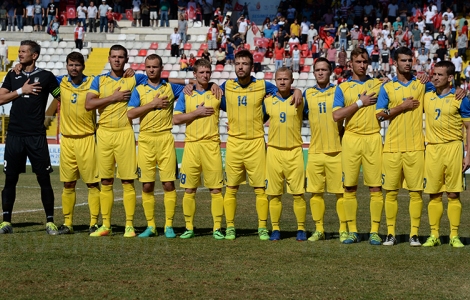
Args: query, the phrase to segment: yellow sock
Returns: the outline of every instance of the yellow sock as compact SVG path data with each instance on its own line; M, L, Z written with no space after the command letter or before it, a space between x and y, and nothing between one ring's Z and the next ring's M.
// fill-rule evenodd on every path
M147 226L151 227L156 228L155 217L155 197L153 192L149 192L149 193L142 191L142 205L144 210L144 214L146 218L147 222Z
M183 210L186 227L187 230L193 230L194 228L193 222L195 213L196 211L195 193L186 193L185 191L183 198Z
M422 194L422 192L417 192L411 191L409 192L410 198L409 209L411 228L410 233L410 237L414 235L418 235L423 205Z
M387 227L388 234L390 234L394 236L396 235L396 224L398 209L398 203L397 199L398 195L398 190L388 190L387 192L386 190L385 203L385 213L386 217Z
M133 222L134 218L136 203L136 195L135 191L134 184L132 184L126 183L122 185L123 187L123 201L125 210L126 218L126 226L133 226Z
M280 230L279 223L282 212L282 208L281 195L277 195L275 196L270 196L269 205L269 210L272 226L272 230Z
M310 201L310 205L312 216L314 222L316 227L316 231L324 232L324 222L323 222L325 210L325 205L323 197L323 194L318 193L314 193L311 198Z
M237 189L226 188L226 190L224 198L224 207L226 222L227 227L234 227L234 219L237 206L236 193L237 195Z
M106 228L111 228L111 216L114 198L113 187L113 185L103 185L101 186L100 197L100 207L102 216L103 226L108 227Z
M344 195L343 206L344 206L347 223L349 230L349 232L353 232L357 233L357 223L356 225L357 217L357 205L358 207L356 196L356 192L346 192L345 190Z
M213 229L214 231L221 228L222 219L224 210L224 200L222 194L223 193L211 193L211 211L213 219L214 226Z
M72 226L73 222L73 216L74 208L76 201L76 193L74 188L65 188L64 186L62 194L62 203L64 219L64 224L67 226Z
M164 194L164 198L165 216L166 221L165 222L165 227L173 227L173 221L175 212L177 197L176 190L171 191L167 192L165 190Z
M88 190L88 203L90 214L90 227L95 225L98 223L98 219L100 210L100 191L98 187L89 187Z
M259 222L258 228L267 228L267 222L269 210L269 202L264 190L262 189L254 189L256 196L256 207L258 218L258 224Z
M439 235L440 222L443 214L443 210L442 195L431 199L428 205L428 214L429 222L431 230L431 235L434 235L436 238L440 236Z
M460 223L462 209L461 202L459 197L455 198L448 198L448 207L447 212L450 225L450 233L449 237L452 238L456 236L458 236L458 231Z
M336 210L339 220L340 225L339 230L339 232L347 231L348 230L347 226L347 222L346 215L344 207L344 199L343 194L336 194L337 199L336 204Z
M371 196L370 203L371 225L371 231L369 232L373 232L378 233L384 204L383 203L383 197L382 192L371 192L370 195Z
M304 195L294 195L293 198L293 207L294 213L296 217L298 229L297 227L297 230L305 230L306 211L307 207L306 202L303 196Z

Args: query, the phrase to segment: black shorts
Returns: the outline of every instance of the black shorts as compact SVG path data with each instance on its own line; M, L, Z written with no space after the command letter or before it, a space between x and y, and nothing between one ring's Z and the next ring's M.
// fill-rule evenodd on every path
M29 136L23 137L11 135L7 135L4 157L4 173L8 175L13 175L23 173L26 171L26 162L28 157L32 166L32 171L38 175L51 173L53 170L51 165L47 141L46 136Z

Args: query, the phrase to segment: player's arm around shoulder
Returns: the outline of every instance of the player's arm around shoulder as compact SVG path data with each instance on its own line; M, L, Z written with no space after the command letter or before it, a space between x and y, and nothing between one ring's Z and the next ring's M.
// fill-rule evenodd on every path
M115 90L113 94L107 97L100 98L100 84L101 76L96 76L91 85L89 92L87 93L85 107L88 110L98 109L103 108L113 103L124 101L126 102L129 101L131 94L131 90L121 90L121 87L119 87Z

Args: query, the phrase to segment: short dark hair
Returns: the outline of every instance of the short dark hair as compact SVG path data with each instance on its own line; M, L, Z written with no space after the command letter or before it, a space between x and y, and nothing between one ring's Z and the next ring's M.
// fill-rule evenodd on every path
M275 72L275 79L278 72L288 72L290 76L291 79L293 79L293 75L292 71L288 68L284 66L282 67L281 67L277 70Z
M66 63L70 63L68 62L71 61L77 62L84 66L85 62L84 61L84 57L80 52L74 51L70 53L69 53L66 58Z
M200 67L205 67L209 68L210 71L211 69L211 62L205 59L198 59L194 64L193 69L194 67L194 72L197 72Z
M29 46L30 48L30 50L33 54L36 53L38 54L38 57L40 55L41 47L37 42L30 40L23 40L22 42L21 40L20 46Z
M351 59L351 61L354 57L361 56L364 54L366 54L367 58L369 58L369 55L366 49L365 48L357 47L351 51L350 57Z
M253 66L253 56L249 50L244 49L239 51L235 54L235 61L238 58L246 57L249 58L251 66L252 64Z
M409 56L413 57L413 53L411 49L407 47L399 47L394 53L393 61L397 61L400 54Z
M327 63L329 71L332 72L332 66L328 60L324 57L320 57L318 58L314 61L314 65L312 66L314 66L313 70L315 70L316 64L320 62L324 62Z
M155 54L151 54L147 56L145 60L158 60L160 64L160 66L163 66L162 59L159 55Z
M111 53L111 51L124 51L126 59L128 57L128 53L127 49L123 46L118 44L116 44L112 46L111 47L109 51L109 56Z
M454 75L455 71L455 66L451 61L441 60L435 64L434 68L441 67L447 68L446 69L446 74L449 75Z

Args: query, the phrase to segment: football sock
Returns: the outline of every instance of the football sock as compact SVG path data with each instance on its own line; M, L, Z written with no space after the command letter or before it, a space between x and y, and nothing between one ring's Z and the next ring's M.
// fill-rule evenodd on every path
M14 174L16 175L5 175L5 186L2 192L2 203L3 217L3 221L12 223L11 222L11 217L16 196L16 186L19 178L19 174Z
M324 226L323 222L325 210L325 204L322 193L314 193L311 198L310 201L310 205L312 216L314 222L316 227L316 231L324 232Z
M224 207L226 222L227 227L234 227L234 219L237 206L236 193L237 195L237 189L226 188L225 194L224 197Z
M193 224L194 217L196 210L195 193L186 193L185 191L183 198L183 210L186 227L187 230L192 230L194 229Z
M282 208L281 195L277 195L273 196L270 196L269 205L269 209L270 217L272 225L272 230L280 230L279 223L282 212Z
M220 229L222 225L221 226L223 216L224 208L224 200L222 194L223 193L211 193L211 211L213 218L214 227L213 229L215 230Z
M398 195L398 190L388 190L386 191L385 200L385 213L386 217L387 227L388 234L390 234L394 236L396 235L396 224L398 209L398 203L397 199Z
M175 211L177 196L176 190L172 190L174 191L165 191L164 193L164 197L165 217L165 227L173 227L173 222Z
M344 206L347 223L349 230L349 232L357 232L356 218L357 214L357 205L358 207L356 196L356 191L352 192L348 192L346 190L344 193L344 197L343 204Z
M126 183L122 183L123 189L123 201L125 210L126 220L126 226L133 226L133 222L134 218L136 203L136 194L134 186L134 184Z
M41 190L41 198L44 210L45 210L46 218L46 222L54 222L54 195L53 190L51 185L50 174L48 173L49 174L45 174L37 175L37 180L40 186Z
M371 192L370 195L371 196L370 203L371 225L371 232L373 232L378 233L384 204L383 201L383 197L382 192Z
M89 187L88 190L88 202L90 214L90 226L95 226L98 222L99 213L100 209L100 191L98 187Z
M340 225L339 230L339 232L347 231L347 222L346 215L344 207L344 199L343 194L336 194L337 199L336 204L336 209L339 220Z
M455 198L448 198L448 207L447 212L450 225L450 233L449 237L452 238L456 236L458 236L458 231L460 223L462 209L461 202L459 197Z
M293 207L294 213L296 217L298 229L296 230L305 230L306 211L307 207L306 202L303 196L304 195L294 195L293 198Z
M108 227L106 228L111 228L111 214L113 205L114 197L113 189L113 185L102 185L101 187L100 198L100 207L102 216L103 226Z
M144 214L146 218L147 222L147 226L152 226L150 227L156 228L155 217L155 199L154 192L146 192L142 191L142 205L144 210Z
M422 193L423 192L411 191L409 192L410 198L409 210L410 216L410 221L411 225L410 236L417 235L419 230L422 211L423 206Z
M265 193L264 189L256 188L258 189L254 189L256 196L256 207L258 218L258 224L259 222L258 228L267 228L267 222L269 210L269 202L266 194Z
M442 195L436 197L431 199L428 205L428 214L429 222L431 230L431 235L434 235L436 238L439 237L439 231L441 218L443 214L443 210Z
M76 201L76 195L75 188L65 188L64 186L62 193L62 207L64 218L64 225L68 226L72 226L73 222L73 216L74 208Z

